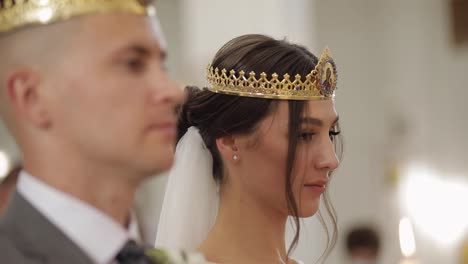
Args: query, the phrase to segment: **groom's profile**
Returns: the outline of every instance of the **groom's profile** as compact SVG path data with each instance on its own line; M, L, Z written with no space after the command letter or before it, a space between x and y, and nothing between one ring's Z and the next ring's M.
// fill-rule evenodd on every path
M0 263L52 263L56 264L127 263L164 263L149 259L142 247L136 244L138 236L131 232L135 220L130 215L136 189L146 178L166 170L172 165L176 130L175 108L183 100L183 93L168 76L164 69L165 51L163 37L157 21L155 8L149 1L123 0L1 0L0 8L0 116L14 137L21 152L24 169L19 176L16 190L0 223Z

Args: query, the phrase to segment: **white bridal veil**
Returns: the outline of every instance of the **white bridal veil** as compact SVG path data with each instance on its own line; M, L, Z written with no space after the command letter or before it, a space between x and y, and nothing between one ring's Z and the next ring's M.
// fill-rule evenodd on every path
M215 220L219 201L216 181L213 179L212 168L213 163L211 154L205 145L197 127L190 127L186 133L177 144L174 165L170 171L159 222L155 245L157 247L194 251L206 237Z

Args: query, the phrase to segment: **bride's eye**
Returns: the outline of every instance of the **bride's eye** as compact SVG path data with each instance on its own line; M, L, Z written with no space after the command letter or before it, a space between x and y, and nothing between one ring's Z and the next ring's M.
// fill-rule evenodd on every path
M303 141L308 141L312 140L312 139L315 134L316 133L310 132L300 132L299 131L298 138Z
M341 131L337 131L333 130L331 131L329 131L329 136L331 141L334 141L337 136L340 135Z

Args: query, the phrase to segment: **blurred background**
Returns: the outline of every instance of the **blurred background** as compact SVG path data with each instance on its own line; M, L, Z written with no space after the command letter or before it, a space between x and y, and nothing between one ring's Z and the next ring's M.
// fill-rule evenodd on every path
M169 55L168 67L172 76L183 84L205 85L205 68L218 49L227 41L242 34L260 33L302 44L318 56L326 45L330 48L338 65L339 81L336 101L345 142L345 157L331 184L331 196L339 217L339 240L327 263L350 263L349 256L350 243L366 245L364 238L352 243L348 235L353 228L363 227L372 229L377 236L371 248L379 255L376 263L468 264L468 141L466 137L468 130L468 0L209 0L158 0L157 5L158 13L167 38ZM156 177L141 188L136 204L146 241L153 243L163 196L166 177ZM305 220L300 244L293 255L307 263L315 263L325 248L326 235L315 217ZM21 159L6 129L0 128L0 177L4 177Z

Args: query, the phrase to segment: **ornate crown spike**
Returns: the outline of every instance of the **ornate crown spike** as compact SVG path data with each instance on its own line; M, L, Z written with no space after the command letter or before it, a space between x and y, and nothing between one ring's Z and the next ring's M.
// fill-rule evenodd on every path
M49 24L57 21L64 20L80 15L95 13L103 13L111 11L120 11L138 14L154 14L155 10L153 6L149 4L149 0L0 0L0 33L11 31L18 28L30 25L39 24Z
M331 56L329 49L325 48L314 70L303 78L300 74L295 74L291 81L291 75L287 73L280 79L278 73L273 73L270 79L267 74L263 72L258 75L253 71L249 72L248 76L245 75L246 70L241 70L237 75L235 70L231 69L228 76L226 75L227 69L222 69L220 74L218 68L214 68L209 64L207 68L207 79L208 85L207 89L213 92L249 97L292 100L325 100L334 98L336 89L337 79L337 75L336 66Z

